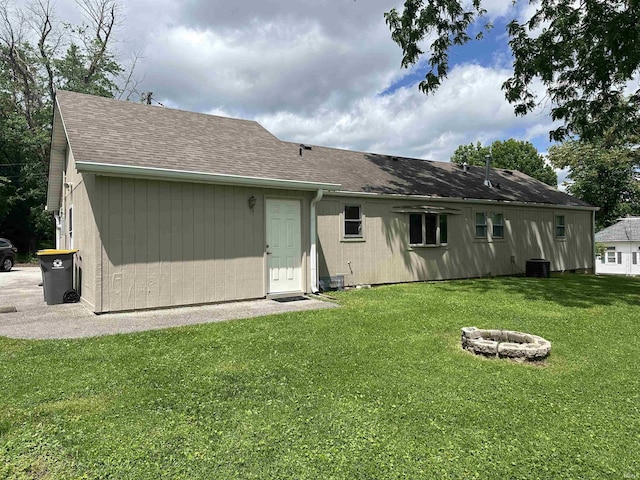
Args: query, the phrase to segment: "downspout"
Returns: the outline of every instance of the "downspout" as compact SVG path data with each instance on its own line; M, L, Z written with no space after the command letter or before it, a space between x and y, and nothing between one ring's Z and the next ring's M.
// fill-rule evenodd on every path
M310 207L310 264L311 286L311 293L319 293L319 288L317 246L317 235L316 212L316 205L323 197L323 190L319 189L317 192L315 197L311 200Z
M54 215L56 232L55 239L55 247L56 249L60 249L60 236L62 227L60 218L59 213L55 212Z
M629 242L629 256L627 257L627 261L625 262L627 269L626 267L627 272L626 274L627 276L631 276L632 272L632 252L633 248L632 247L632 243L633 239L631 234L630 233L631 230L626 227L629 226L625 224L625 235L626 235ZM627 223L629 220L629 215L627 215Z

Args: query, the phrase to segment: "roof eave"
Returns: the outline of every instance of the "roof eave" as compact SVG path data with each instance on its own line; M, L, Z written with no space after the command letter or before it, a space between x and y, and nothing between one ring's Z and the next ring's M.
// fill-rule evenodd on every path
M66 156L66 151L68 142L65 128L57 97L56 95L53 116L51 138L51 146L46 203L45 210L51 212L59 210L61 204L62 186L64 167Z
M467 203L480 204L522 206L545 208L559 208L575 210L598 211L600 207L589 206L543 203L502 200L480 199L433 196L425 195L393 194L383 194L372 192L332 191L326 195L335 196L362 197L363 198L378 198L404 200L427 200L431 202Z
M218 174L203 172L137 166L80 161L75 161L78 172L107 176L189 182L213 184L248 186L294 190L306 190L315 191L320 189L330 191L338 190L341 186L340 184L291 180L283 179L223 174Z

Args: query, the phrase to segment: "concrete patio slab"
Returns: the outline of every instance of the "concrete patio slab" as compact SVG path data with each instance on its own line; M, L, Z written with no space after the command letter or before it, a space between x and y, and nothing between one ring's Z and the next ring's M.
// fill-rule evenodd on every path
M0 336L27 339L64 339L89 337L141 331L262 316L290 312L338 307L334 303L313 299L284 303L263 299L228 303L145 311L95 315L80 303L74 304L48 305L44 302L42 288L37 285L42 280L39 267L16 267L10 272L0 272L0 307L14 307L16 311L7 308L8 313L0 313Z

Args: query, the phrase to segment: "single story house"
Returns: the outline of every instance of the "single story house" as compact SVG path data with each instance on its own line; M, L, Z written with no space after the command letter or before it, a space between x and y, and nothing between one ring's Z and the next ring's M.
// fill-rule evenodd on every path
M596 274L603 274L634 275L640 275L640 266L639 262L640 248L640 217L628 217L621 219L616 223L600 231L595 234L595 242L604 244L606 248L604 255L600 255L597 259L596 264Z
M83 303L96 313L209 303L315 291L332 284L359 285L475 277L522 273L529 258L548 258L553 271L594 271L594 207L516 171L455 166L451 164L283 142L255 122L133 103L58 90L55 100L47 206L57 219L58 248L78 248L75 282Z

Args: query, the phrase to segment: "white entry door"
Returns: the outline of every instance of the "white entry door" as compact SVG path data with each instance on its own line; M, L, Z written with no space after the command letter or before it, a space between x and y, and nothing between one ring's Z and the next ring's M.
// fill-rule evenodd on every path
M266 199L266 244L268 275L268 293L298 292L302 291L301 276L301 227L300 204L299 200Z

